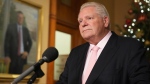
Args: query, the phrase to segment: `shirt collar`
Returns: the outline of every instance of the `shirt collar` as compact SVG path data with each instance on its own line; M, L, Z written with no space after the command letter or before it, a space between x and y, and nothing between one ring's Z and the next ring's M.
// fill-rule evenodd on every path
M22 25L17 24L18 29L19 28L22 28Z
M101 49L103 49L108 41L111 35L112 35L111 31L109 31L105 37L100 41L99 42L96 46L97 46ZM90 45L89 51L90 50L96 45L90 44Z

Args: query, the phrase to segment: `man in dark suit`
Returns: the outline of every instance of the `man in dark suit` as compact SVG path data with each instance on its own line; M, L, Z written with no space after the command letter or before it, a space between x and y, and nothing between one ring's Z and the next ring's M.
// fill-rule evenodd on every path
M5 55L5 59L6 63L10 63L9 66L9 73L14 74L21 74L23 70L23 66L25 65L27 61L27 57L31 48L32 44L31 38L30 37L29 30L25 27L22 25L24 20L24 16L22 12L20 11L18 11L17 14L17 23L9 25L6 32L5 38L4 49Z
M150 67L148 62L146 61L145 56L145 49L141 43L136 40L132 38L128 38L117 36L114 32L110 31L110 20L109 15L106 9L102 4L93 2L87 2L81 6L80 11L78 16L79 28L81 36L88 42L72 49L66 62L66 64L64 70L60 76L60 78L56 84L150 84ZM88 72L91 68L92 67L89 68L93 62L89 61L94 58L92 57L94 52L93 46L95 46L99 47L99 49L96 56L94 57L96 58L95 63L90 72L88 76L87 74L87 70Z

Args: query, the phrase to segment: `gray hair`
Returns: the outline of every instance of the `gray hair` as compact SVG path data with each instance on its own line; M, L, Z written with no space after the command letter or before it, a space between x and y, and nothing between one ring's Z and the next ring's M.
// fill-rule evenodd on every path
M92 6L95 7L97 14L99 14L100 15L100 17L104 17L107 16L110 21L109 13L107 12L107 9L105 8L105 6L99 3L96 2L87 2L85 3L80 7L80 12L83 8L85 8L85 7L91 7ZM110 24L109 24L110 25ZM109 27L110 27L110 26Z
M95 2L87 2L85 3L81 6L80 11L84 8L87 7L91 6L95 7L98 14L103 17L106 16L110 17L109 16L109 15L106 8L105 7L105 6L99 3Z

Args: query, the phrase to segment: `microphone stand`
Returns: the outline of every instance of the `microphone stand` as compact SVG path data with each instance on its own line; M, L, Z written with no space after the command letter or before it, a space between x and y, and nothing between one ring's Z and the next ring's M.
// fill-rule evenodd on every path
M44 60L43 59L39 60L39 62L35 64L22 73L20 76L13 80L15 81L11 82L11 84L16 84L26 76L32 72L33 70L35 73L36 74L32 76L29 81L31 81L35 82L33 81L37 78L41 78L40 77L44 76L44 74L40 67L40 65L44 63ZM28 83L31 84L30 82Z
M43 71L41 69L39 65L38 68L37 66L35 70L34 68L34 72L35 72L28 81L27 84L31 84L35 82L34 81L37 79L35 78L40 78L44 76L45 75Z

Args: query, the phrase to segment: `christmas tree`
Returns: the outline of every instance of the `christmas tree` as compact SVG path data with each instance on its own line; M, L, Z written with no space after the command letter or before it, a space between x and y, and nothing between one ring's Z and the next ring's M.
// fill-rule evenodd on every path
M136 39L144 44L147 51L146 52L147 59L150 61L150 0L135 0L133 1L132 2L131 7L128 12L129 14L127 18L126 16L126 20L124 26L124 30L126 31L122 31L121 34L125 37L129 37L136 38Z

